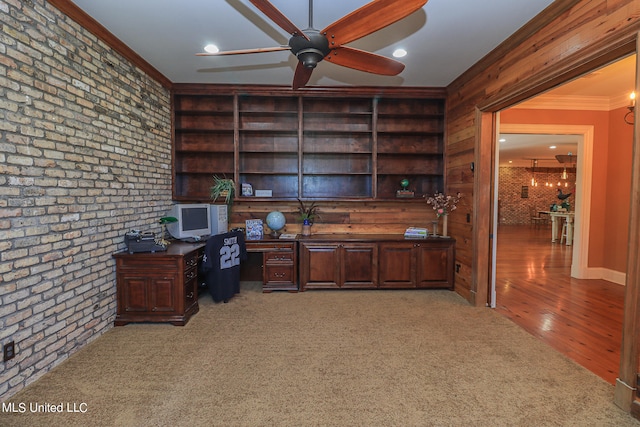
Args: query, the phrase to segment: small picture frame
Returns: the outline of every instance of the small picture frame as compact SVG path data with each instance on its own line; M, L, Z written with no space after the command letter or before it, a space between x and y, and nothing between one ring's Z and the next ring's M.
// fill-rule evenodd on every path
M245 221L246 229L246 240L261 240L263 237L264 228L263 230L263 223L261 219L251 219Z
M253 196L253 189L251 184L249 183L242 183L241 188L241 192L242 196L248 197L249 196Z

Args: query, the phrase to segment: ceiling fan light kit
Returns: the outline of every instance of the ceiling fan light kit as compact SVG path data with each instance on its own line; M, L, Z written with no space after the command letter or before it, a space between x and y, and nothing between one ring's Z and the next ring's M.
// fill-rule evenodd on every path
M293 79L293 89L304 87L308 82L315 67L324 59L345 67L371 73L390 76L399 74L404 68L404 64L383 56L350 47L344 45L381 29L410 15L424 6L428 0L374 0L336 21L321 31L313 29L313 0L309 0L309 27L305 31L301 30L267 0L248 0L256 7L291 36L288 46L280 46L276 48L266 48L248 49L196 54L200 56L212 56L269 52L289 49L299 60Z
M331 51L328 40L325 36L314 30L308 30L304 33L309 37L309 40L299 36L292 36L289 41L289 45L293 54L302 62L305 67L310 68L315 68L318 62L322 61Z

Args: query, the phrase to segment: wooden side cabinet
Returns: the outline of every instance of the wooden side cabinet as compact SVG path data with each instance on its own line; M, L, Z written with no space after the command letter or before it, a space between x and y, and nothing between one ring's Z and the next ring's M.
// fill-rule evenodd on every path
M300 240L300 290L315 289L327 289L356 288L368 289L385 288L407 289L414 288L439 288L454 289L455 240L448 238L431 238L423 240L406 240L402 236L388 235L317 235Z
M197 298L198 286L198 267L204 251L204 244L194 244L172 243L165 252L130 254L126 252L114 254L116 261L117 303L117 312L114 324L120 326L132 322L166 322L181 326L186 324L191 316L199 310Z
M377 245L373 243L343 242L302 242L301 247L301 278L300 289L363 288L377 288L378 253Z
M380 242L380 273L379 280L381 288L448 288L453 289L454 270L453 266L454 258L454 246L450 238L441 240L412 241L400 242Z

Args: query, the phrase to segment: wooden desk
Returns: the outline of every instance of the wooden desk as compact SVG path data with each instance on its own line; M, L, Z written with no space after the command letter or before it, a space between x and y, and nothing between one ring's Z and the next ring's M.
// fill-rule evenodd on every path
M568 228L567 233L566 245L571 247L573 238L573 227L575 212L563 212L543 211L539 213L547 214L550 216L552 223L552 243L558 242L559 236L560 218L565 220Z
M138 253L119 252L113 255L116 261L117 307L115 326L120 326L132 322L167 322L181 326L186 324L191 316L198 312L198 267L204 252L205 243L189 244L191 243L174 242L168 246L167 251Z
M262 270L263 292L270 292L274 290L284 290L292 292L298 292L298 269L297 264L298 242L295 240L287 240L266 237L260 240L246 240L246 248L248 253L262 253Z

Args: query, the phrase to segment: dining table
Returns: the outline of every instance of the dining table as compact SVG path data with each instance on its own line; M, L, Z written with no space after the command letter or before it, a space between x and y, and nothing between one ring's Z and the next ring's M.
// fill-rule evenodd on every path
M566 245L571 247L573 240L573 232L574 226L575 212L567 211L539 211L539 214L544 215L549 215L551 220L552 228L552 237L551 239L552 243L556 243L560 237L560 226L562 222L566 222L567 226Z

